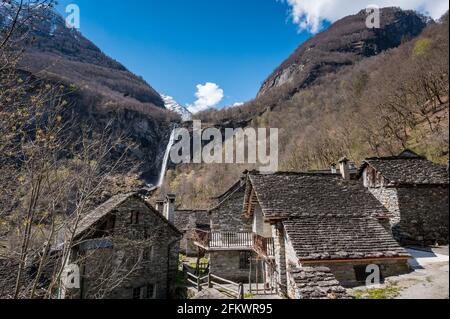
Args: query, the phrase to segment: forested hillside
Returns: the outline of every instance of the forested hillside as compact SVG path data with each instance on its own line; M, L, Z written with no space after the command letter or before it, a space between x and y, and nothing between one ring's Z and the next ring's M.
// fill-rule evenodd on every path
M157 179L167 140L170 136L171 124L180 120L180 116L166 110L161 96L147 83L140 77L132 73L121 64L105 54L93 43L82 35L78 30L66 28L64 19L49 6L28 5L20 12L18 24L11 40L11 50L21 51L9 70L14 70L30 91L46 84L54 88L63 87L62 92L67 104L65 114L61 117L73 128L67 134L76 138L82 135L82 127L89 128L93 136L100 135L107 131L113 132L115 136L126 138L133 146L126 155L127 159L133 161L136 165L135 174L142 174L149 183ZM0 7L0 31L4 32L8 31L18 8L4 3ZM53 3L53 1L42 1L46 3ZM3 67L2 72L8 72ZM10 84L5 82L5 87Z
M245 123L249 126L280 128L280 169L298 171L324 169L344 155L358 163L371 156L395 155L405 148L409 148L437 162L448 163L448 114L449 110L448 93L449 48L448 29L448 13L439 22L429 24L416 38L403 39L401 45L371 57L366 57L349 65L322 74L306 87L303 81L292 81L271 89L245 105L220 111L209 111L198 115L206 123ZM171 173L171 183L167 187L176 192L184 194L188 193L191 198L196 198L196 203L208 205L209 199L232 184L243 170L244 166L204 166L188 166ZM298 90L300 82L303 87Z

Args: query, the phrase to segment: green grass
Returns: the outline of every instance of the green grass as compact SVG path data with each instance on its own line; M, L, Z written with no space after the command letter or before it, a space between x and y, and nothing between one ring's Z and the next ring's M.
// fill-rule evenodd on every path
M383 288L373 288L365 290L358 290L353 292L352 294L355 299L361 299L380 300L393 299L399 296L400 296L401 290L400 288L394 285L393 285Z

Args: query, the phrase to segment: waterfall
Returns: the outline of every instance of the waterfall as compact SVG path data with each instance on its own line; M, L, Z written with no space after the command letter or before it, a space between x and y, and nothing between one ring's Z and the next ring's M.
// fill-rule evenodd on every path
M158 184L157 186L160 187L163 185L169 160L171 149L175 142L175 135L176 129L175 127L172 131L169 142L167 146L162 165L159 179Z

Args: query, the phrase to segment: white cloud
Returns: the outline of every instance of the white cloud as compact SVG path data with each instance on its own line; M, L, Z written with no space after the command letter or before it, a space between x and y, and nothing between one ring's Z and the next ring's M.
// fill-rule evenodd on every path
M280 0L287 2L291 8L291 15L294 23L298 25L300 31L308 31L312 33L317 33L322 29L324 20L333 22L348 15L354 14L371 5L376 5L380 7L399 7L403 9L408 9L417 10L424 14L436 19L440 18L449 8L449 4L448 0L356 0L301 0Z
M198 83L197 87L197 91L195 95L198 99L192 104L188 105L188 110L192 113L197 113L205 110L211 107L213 107L220 103L224 97L224 92L217 84L208 82L203 85Z
M246 103L241 102L237 102L232 105L234 107L238 107L243 105Z

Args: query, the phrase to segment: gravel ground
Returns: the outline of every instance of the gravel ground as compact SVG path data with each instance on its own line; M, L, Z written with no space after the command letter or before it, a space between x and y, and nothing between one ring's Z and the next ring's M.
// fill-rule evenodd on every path
M449 299L449 256L448 247L443 247L430 249L414 248L408 249L409 253L415 258L409 262L414 271L405 275L387 278L385 284L375 288L381 291L389 291L384 296L385 298L396 299ZM357 288L348 291L353 295L356 293L360 295L371 291L366 288Z

